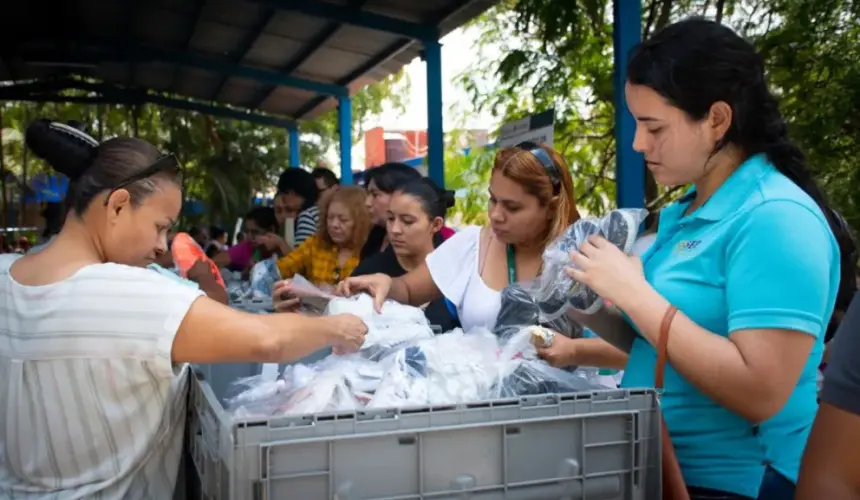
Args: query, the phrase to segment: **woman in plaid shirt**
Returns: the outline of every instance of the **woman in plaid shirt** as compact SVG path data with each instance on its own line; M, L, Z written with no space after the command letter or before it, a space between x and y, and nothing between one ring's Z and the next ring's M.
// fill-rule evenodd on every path
M370 216L365 205L366 194L361 188L349 186L339 189L327 197L321 207L321 225L317 233L306 240L294 250L278 260L277 265L282 278L288 279L299 273L318 287L330 287L351 274L359 261L360 250L364 245L371 226Z

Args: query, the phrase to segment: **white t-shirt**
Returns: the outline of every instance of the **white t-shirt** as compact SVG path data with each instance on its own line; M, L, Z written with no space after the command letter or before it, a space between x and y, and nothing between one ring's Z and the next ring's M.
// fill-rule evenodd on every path
M172 498L183 444L188 366L174 367L171 363L172 344L179 326L191 305L203 292L146 269L113 264L88 265L61 282L42 286L24 286L14 281L8 271L17 256L0 255L0 451L0 498L33 499L40 498L83 499Z
M488 287L481 277L479 268L480 252L481 226L469 226L455 234L427 256L426 262L434 282L445 297L455 305L464 332L468 332L474 328L481 327L492 329L495 325L501 305L501 293Z

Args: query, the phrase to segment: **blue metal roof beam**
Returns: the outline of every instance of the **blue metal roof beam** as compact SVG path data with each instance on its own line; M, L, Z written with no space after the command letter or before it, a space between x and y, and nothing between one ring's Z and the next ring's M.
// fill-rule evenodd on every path
M316 0L253 0L253 1L282 9L301 13L306 15L344 24L362 27L377 31L386 32L417 40L436 40L439 36L439 32L436 26L411 22L396 18L365 11L361 8L332 4Z
M126 62L133 60L138 63L158 61L201 69L216 73L237 76L281 86L297 88L312 92L334 96L348 96L348 89L343 86L296 77L287 76L272 70L239 65L223 59L151 47L136 46L131 53L126 53L119 49L108 44L86 43L82 45L64 44L68 52L74 54L74 62L97 64L104 62ZM35 49L29 51L23 50L24 61L39 59L41 54L50 59L56 57L50 50L46 53Z
M73 88L90 92L100 93L100 96L74 96L51 94L33 94L25 91L30 89L16 89L12 86L3 89L0 93L0 101L63 102L70 102L90 104L112 104L133 105L147 103L175 109L185 110L213 116L245 121L273 127L286 128L295 127L295 122L288 119L258 114L220 106L171 98L154 93L130 90L105 84L93 84L85 82L69 82L67 89Z
M315 37L306 44L305 48L301 51L279 71L284 74L291 74L308 61L313 55L318 50L327 43L330 38L340 29L341 23L335 22L330 24ZM251 109L258 109L268 98L275 91L276 87L268 86L260 90L257 95L253 98L248 106ZM361 9L368 0L352 0L350 7Z
M241 41L233 54L232 60L236 64L240 64L246 56L258 39L263 33L266 27L271 21L275 14L274 10L269 8L262 12L258 21L249 31ZM210 100L216 100L221 93L223 89L231 76L225 75L215 89L214 93L211 95ZM282 72L285 74L290 74L290 72Z

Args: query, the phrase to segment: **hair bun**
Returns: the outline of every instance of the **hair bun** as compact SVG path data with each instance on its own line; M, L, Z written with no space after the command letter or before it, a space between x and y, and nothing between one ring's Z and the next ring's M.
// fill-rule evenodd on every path
M65 175L74 180L82 176L92 162L99 144L94 138L82 131L68 125L44 119L40 119L30 124L25 133L25 143L35 155L49 163L54 170Z
M455 191L449 190L442 190L439 195L440 196L440 200L446 208L451 208L455 206L456 200L456 195Z

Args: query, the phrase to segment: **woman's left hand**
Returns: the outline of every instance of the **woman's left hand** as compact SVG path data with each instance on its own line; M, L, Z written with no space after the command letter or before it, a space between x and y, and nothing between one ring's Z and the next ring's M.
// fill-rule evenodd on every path
M604 238L599 236L592 236L576 251L571 252L571 260L578 268L568 267L567 272L572 278L588 286L604 299L623 308L631 297L636 297L643 288L648 286L644 276L642 262L638 256L628 256L615 246Z
M576 364L576 342L572 339L553 331L552 344L550 347L544 347L536 346L536 351L539 357L555 368L565 368Z

